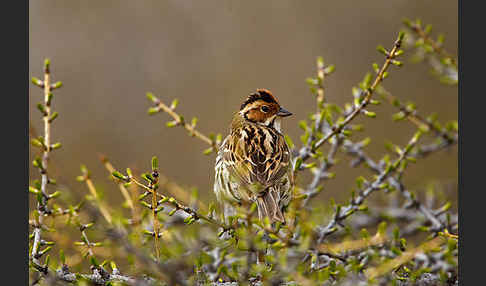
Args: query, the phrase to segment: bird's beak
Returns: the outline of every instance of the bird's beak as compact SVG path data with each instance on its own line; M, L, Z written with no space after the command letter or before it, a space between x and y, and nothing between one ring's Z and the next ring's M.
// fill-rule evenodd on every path
M284 117L292 115L292 113L285 109L281 107L277 114L277 116Z

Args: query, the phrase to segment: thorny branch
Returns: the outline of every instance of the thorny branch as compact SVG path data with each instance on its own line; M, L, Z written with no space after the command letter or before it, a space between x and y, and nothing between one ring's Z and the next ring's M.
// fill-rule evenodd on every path
M191 136L198 138L206 143L211 146L210 149L206 150L204 153L217 152L220 141L215 138L210 138L200 132L195 128L198 119L194 119L190 124L185 121L184 117L180 115L174 111L177 105L178 100L174 100L170 107L165 104L156 97L151 93L147 93L148 100L149 98L154 104L156 106L149 109L149 114L153 114L163 111L170 115L173 119L175 120L166 124L170 127L181 126L187 130Z
M211 224L221 227L223 230L225 232L233 228L227 225L222 222L220 222L213 218L202 214L194 209L187 206L183 204L179 201L172 197L168 197L160 193L156 192L155 195L161 198L161 200L159 200L157 205L164 203L174 207L175 211L180 210L186 213L191 216L193 221L201 219ZM126 176L116 171L113 174L114 177L123 181L135 183L135 184L149 193L152 192L150 188L144 184L140 182L131 175Z
M31 259L34 264L40 265L39 258L51 248L49 247L42 251L38 251L41 245L41 236L43 225L44 216L48 216L51 212L48 208L47 201L53 196L48 194L47 187L50 182L47 171L48 167L49 155L53 147L51 144L51 122L53 121L51 111L52 89L60 87L62 84L51 85L50 74L50 61L46 60L44 64L44 80L42 81L34 78L33 81L39 87L43 88L44 94L44 99L43 104L39 104L38 108L41 112L43 116L44 126L44 138L39 138L38 140L32 142L40 142L35 145L40 145L43 150L42 158L41 162L37 162L36 164L41 174L41 183L40 190L36 190L38 196L37 213L37 221L34 226L34 240L32 246Z
M298 158L304 161L308 159L317 149L335 135L340 133L344 128L347 125L360 113L362 112L369 103L376 88L377 88L384 78L387 70L391 64L399 65L402 64L398 62L394 59L400 54L400 49L404 34L400 33L391 51L385 53L387 54L385 62L379 71L373 83L368 89L364 91L364 95L362 100L360 104L341 122L335 124L331 127L331 131L327 134L321 139L316 142L311 146L304 146L299 152Z
M388 164L385 169L381 171L375 180L371 183L365 189L360 191L357 197L353 197L348 205L344 207L337 206L333 219L329 222L327 226L318 230L318 234L317 243L321 243L326 237L334 232L338 229L337 227L342 225L341 222L353 213L358 210L361 205L371 193L377 190L385 188L383 184L400 166L402 162L417 143L418 140L421 135L420 131L414 135L405 148L401 150L399 158L395 160L392 164Z

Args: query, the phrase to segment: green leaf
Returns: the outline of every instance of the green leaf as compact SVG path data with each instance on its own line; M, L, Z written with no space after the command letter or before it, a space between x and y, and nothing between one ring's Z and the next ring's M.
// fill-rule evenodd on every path
M299 170L303 162L303 159L300 157L299 156L295 162L294 171L295 171Z
M197 117L193 117L191 121L191 126L195 127L198 121L198 118Z
M400 31L399 33L398 40L401 41L404 39L405 33L404 31Z
M178 99L175 99L171 102L170 109L174 110L177 106L179 102Z
M159 112L159 109L156 107L150 107L148 110L148 114L151 115L155 114Z
M39 139L35 138L31 139L31 144L36 147L43 147L44 145Z
M364 110L364 114L367 116L371 118L375 118L376 117L376 113L374 112Z
M47 105L45 106L50 106L52 101L53 95L53 93L49 92L47 96L47 100L45 104Z
M65 259L65 255L63 250L62 249L59 251L59 255L61 263L64 265L66 264Z
M391 60L391 63L394 65L399 67L403 65L403 62L395 60Z
M57 82L52 85L53 90L54 89L55 89L59 88L63 86L63 83L60 81Z
M59 115L58 112L53 112L48 121L49 121L49 123L53 122L58 116Z
M117 171L114 171L112 174L112 176L118 179L122 180L126 180L126 177L124 175Z
M388 52L382 45L378 45L377 47L377 51L385 55L386 56L388 56Z
M147 181L150 183L154 182L154 179L151 174L145 173L141 175L143 176L142 177Z
M405 112L404 114L401 110L400 112L393 114L392 119L395 121L399 121L405 119L406 117Z
M58 149L63 145L59 142L55 142L57 143L52 144L51 147L52 150Z
M147 91L146 95L148 99L155 103L159 101L158 100L153 94L154 93L148 92Z
M55 198L60 196L61 194L61 192L59 191L55 191L55 192L49 195L49 199Z
M152 162L152 170L154 171L158 169L158 158L155 156L153 156L152 159L151 164Z
M334 72L335 70L335 65L330 65L324 70L325 74L330 74Z
M31 77L33 78L31 79L33 84L37 85L37 86L41 87L43 86L43 82L39 79L35 77Z
M49 72L50 66L50 59L46 58L44 61L44 70L47 72Z
M290 149L294 148L294 146L295 146L293 142L288 134L286 134L285 133L284 138L287 144Z
M213 152L213 148L211 147L206 149L203 151L204 156L205 155L208 155L212 153Z
M377 231L380 235L384 235L386 234L387 224L384 220L383 222L382 222L378 225L378 229Z
M38 110L42 113L42 115L46 116L47 114L47 112L44 105L40 103L38 103L37 106Z
M94 256L91 256L90 259L91 266L92 265L96 267L100 266L99 265Z
M145 192L138 197L138 200L141 200L148 196L148 195L151 193L147 191Z
M166 126L170 128L174 127L178 125L178 122L176 121L170 121L166 123Z

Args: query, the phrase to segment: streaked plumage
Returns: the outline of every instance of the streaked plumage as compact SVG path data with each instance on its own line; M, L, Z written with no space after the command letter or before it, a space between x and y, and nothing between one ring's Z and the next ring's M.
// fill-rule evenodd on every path
M232 213L232 204L256 202L259 218L263 219L266 215L272 223L276 221L285 222L282 210L289 202L291 198L291 189L293 182L291 167L290 151L281 132L281 117L292 115L291 113L282 108L270 91L263 89L258 89L256 93L252 93L240 107L240 111L235 114L231 126L231 131L221 144L216 161L215 169L216 173L215 178L214 191L218 199L224 206L226 216Z

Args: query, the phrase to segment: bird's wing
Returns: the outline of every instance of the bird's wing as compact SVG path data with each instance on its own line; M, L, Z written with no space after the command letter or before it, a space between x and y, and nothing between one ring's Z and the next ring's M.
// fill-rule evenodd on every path
M232 140L228 140L227 151L223 155L223 159L231 163L229 164L231 172L240 183L248 188L253 192L260 192L265 190L266 188L275 184L287 173L290 162L290 153L287 145L282 135L275 130L263 127L251 125L245 125L239 131L232 136Z

